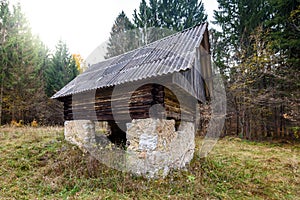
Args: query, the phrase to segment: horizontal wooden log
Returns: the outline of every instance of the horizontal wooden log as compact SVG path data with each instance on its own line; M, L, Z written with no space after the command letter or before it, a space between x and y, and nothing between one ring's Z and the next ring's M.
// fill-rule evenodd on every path
M88 115L76 115L76 120L95 120L104 121L115 120L113 116L114 115L107 114L109 115L105 114L102 113L101 115L97 115L96 120L94 116ZM131 121L131 119L142 119L149 118L149 113L139 112L137 113L132 113L128 116L127 114L119 114L118 116L118 120L122 120ZM73 115L67 115L66 117L65 115L65 120L75 120L73 117Z
M121 97L119 98L115 98L111 99L110 97L106 97L101 99L80 99L80 101L74 101L76 100L65 102L65 106L71 105L82 106L80 105L99 103L106 103L118 101L127 101L128 103L135 102L141 102L145 100L152 100L153 98L152 94L148 93L144 93L146 94L135 96L130 97L132 98L128 98L128 96ZM155 97L156 101L163 101L163 92L159 92Z
M87 115L86 112L82 112L84 113L76 113L76 120L82 119L91 120L96 120L94 119L101 120L114 120L114 115L113 117L112 113L106 113L100 112L102 113L96 113L97 116L93 115ZM120 120L125 120L138 119L142 119L150 117L148 112L130 112L128 116L128 112L123 113L121 112L116 114L119 121ZM170 111L166 111L165 114L166 117L178 120L190 121L194 121L194 117L192 114L186 113L179 113ZM65 120L73 120L73 114L68 114L70 115L65 115Z
M121 102L119 103L115 103L111 105L110 103L108 104L98 104L94 105L90 104L88 107L88 105L80 106L72 106L66 107L65 106L64 111L70 111L75 110L73 111L80 110L104 110L114 108L112 109L123 108L129 108L131 109L149 107L152 105L153 101L143 101L145 102L132 103L128 104L128 103Z

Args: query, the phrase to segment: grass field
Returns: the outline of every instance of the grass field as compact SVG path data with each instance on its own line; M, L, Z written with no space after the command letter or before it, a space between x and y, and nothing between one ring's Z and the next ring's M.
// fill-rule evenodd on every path
M113 170L98 162L89 155L85 155L76 147L65 142L63 136L63 128L0 128L0 199L294 199L300 199L300 144L260 142L252 142L241 140L237 138L225 138L219 141L207 158L201 159L196 155L187 171L174 171L166 179L149 180ZM201 143L201 138L196 138L198 149Z

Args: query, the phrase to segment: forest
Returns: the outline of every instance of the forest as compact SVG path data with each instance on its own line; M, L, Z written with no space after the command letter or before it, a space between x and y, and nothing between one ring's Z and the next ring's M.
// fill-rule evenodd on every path
M300 100L299 93L300 81L299 76L300 54L300 5L299 0L260 0L256 1L236 0L218 0L218 9L214 11L214 20L210 23L219 28L210 28L210 38L212 59L215 67L222 76L227 96L227 115L223 135L236 135L242 138L251 139L281 138L300 139L300 118L299 114ZM63 123L62 104L49 98L82 71L82 59L80 55L70 53L67 44L63 41L57 41L56 49L52 52L37 36L32 34L30 25L23 13L20 4L13 5L7 0L3 0L0 5L0 124L12 124L18 126L29 124L34 121L40 125L55 125ZM195 0L141 0L139 8L133 11L132 20L121 10L111 29L106 58L112 57L146 44L171 34L207 21L205 6L201 1ZM122 35L126 31L134 34ZM122 39L122 46L118 45Z
M32 34L30 26L25 16L22 12L20 4L12 5L7 1L1 1L0 8L0 101L0 120L1 124L12 124L18 126L29 124L34 121L41 125L50 125L61 124L63 119L61 112L61 105L49 98L67 83L73 79L79 73L76 61L80 57L70 54L66 43L62 41L58 41L56 47L55 52L52 54L45 44L36 36Z

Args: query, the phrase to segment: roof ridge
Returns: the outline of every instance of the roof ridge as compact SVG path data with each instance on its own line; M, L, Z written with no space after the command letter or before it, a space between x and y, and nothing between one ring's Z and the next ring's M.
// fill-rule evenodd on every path
M105 61L108 61L112 59L115 59L123 55L131 53L131 52L139 50L154 44L155 43L159 43L157 42L163 41L175 36L176 35L181 34L195 28L196 27L202 25L206 25L206 27L208 26L208 22L201 22L203 23L199 23L193 26L177 32L162 38L158 40L152 42L148 44L141 46L137 48L124 53L119 55L114 56L99 62L92 65L91 66L91 67L99 63L101 63ZM150 27L148 28L152 28L154 27ZM156 28L155 26L154 28ZM160 26L159 28L161 28Z

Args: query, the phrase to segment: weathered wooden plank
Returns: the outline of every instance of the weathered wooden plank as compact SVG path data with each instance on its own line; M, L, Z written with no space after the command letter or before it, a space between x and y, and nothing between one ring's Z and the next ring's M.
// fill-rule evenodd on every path
M113 120L113 115L117 115L118 119L131 120L127 117L138 119L146 118L149 117L149 110L153 104L161 104L165 109L165 115L170 118L179 119L183 116L181 115L187 116L193 112L192 106L188 105L180 105L178 101L177 96L181 95L180 98L186 98L185 94L179 92L176 97L172 91L174 88L169 89L157 84L149 84L138 88L138 90L116 94L112 100L111 98L113 87L102 90L96 90L95 99L89 97L85 98L81 95L83 98L78 100L72 101L72 98L66 98L64 105L64 111L65 119L72 119L75 114L77 119L94 119L96 115L97 120ZM129 101L127 95L131 95Z

